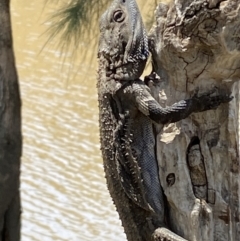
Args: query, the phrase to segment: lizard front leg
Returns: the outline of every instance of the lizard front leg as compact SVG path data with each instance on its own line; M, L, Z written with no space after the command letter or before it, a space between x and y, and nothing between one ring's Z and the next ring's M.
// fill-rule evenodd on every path
M223 93L215 94L217 88L213 88L213 89L201 95L194 94L192 98L180 101L164 108L155 100L149 92L148 87L143 83L140 80L135 82L133 85L133 91L135 98L136 104L138 108L143 114L147 116L156 123L161 124L173 123L181 120L187 118L191 114L195 112L200 112L208 110L215 109L222 103L226 103L232 100L232 98L229 94Z

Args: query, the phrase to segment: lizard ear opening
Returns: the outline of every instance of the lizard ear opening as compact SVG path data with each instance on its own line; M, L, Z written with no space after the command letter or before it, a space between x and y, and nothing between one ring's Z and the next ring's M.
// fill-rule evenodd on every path
M124 12L122 10L118 10L114 12L113 15L113 20L116 22L121 22L125 19Z

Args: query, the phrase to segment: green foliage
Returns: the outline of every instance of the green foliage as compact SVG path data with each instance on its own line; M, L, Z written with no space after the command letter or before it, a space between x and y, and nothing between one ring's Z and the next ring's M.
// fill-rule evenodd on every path
M97 35L92 33L93 29L97 29L99 17L110 1L111 0L71 0L61 4L58 11L51 16L48 21L51 23L49 28L46 32L49 36L48 42L55 38L56 36L60 37L59 45L58 46L62 51L66 51L70 47L76 48L79 46L80 40L84 39L85 35L89 37L95 35L94 38ZM50 2L58 4L61 1L57 0L47 0L46 3Z

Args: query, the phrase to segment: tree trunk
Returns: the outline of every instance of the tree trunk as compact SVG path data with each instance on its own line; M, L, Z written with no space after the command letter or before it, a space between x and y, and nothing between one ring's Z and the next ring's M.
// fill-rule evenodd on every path
M176 0L168 4L161 3L156 10L157 25L152 28L151 33L154 69L161 78L155 90L162 106L170 105L177 101L188 98L192 95L198 86L200 92L205 92L213 86L217 87L216 92L232 92L233 100L228 104L221 105L218 109L191 115L190 117L177 123L168 125L158 132L157 139L157 152L159 167L159 174L162 186L167 199L168 207L168 220L170 228L176 233L188 240L195 241L236 241L240 239L240 194L239 125L240 112L239 108L240 48L240 0L227 0L223 1L215 0Z
M22 144L21 137L21 123L20 108L21 104L20 99L17 73L16 73L12 42L9 6L9 0L0 0L0 241L20 241L20 205L19 186L20 166L21 148Z

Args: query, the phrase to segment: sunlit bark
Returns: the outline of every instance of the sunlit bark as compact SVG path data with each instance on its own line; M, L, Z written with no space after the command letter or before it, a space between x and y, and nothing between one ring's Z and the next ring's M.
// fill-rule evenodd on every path
M157 137L157 152L159 167L159 175L167 200L169 210L168 219L170 227L174 232L191 241L238 241L240 236L240 191L239 128L239 115L240 43L240 0L219 1L209 0L176 0L164 4L160 4L156 12L157 24L152 28L151 35L153 46L153 57L155 70L161 77L156 97L160 99L162 105L169 105L179 100L187 98L193 94L195 89L199 86L199 92L203 92L214 86L218 87L216 92L232 92L233 100L228 104L221 105L218 109L192 115L188 118L177 123L166 126L159 133Z

